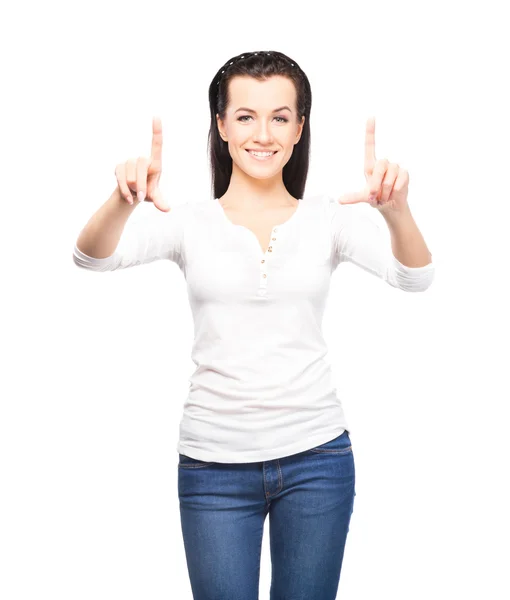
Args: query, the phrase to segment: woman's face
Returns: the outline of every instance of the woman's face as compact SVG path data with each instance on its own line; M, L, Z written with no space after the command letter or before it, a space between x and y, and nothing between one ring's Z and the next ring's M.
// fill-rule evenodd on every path
M296 100L296 92L293 82L285 76L273 76L263 82L248 76L235 76L229 83L230 100L224 123L217 117L218 128L222 139L228 142L229 152L235 165L249 175L256 178L269 178L280 172L291 157L295 144L300 140L305 117L297 123ZM251 155L248 150L261 151L277 151L271 157L260 159Z

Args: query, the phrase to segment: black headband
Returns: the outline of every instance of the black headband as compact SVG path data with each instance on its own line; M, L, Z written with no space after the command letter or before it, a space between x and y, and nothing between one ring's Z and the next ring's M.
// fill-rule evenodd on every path
M295 63L290 61L287 57L283 55L278 53L264 52L252 52L241 55L236 57L232 60L226 63L222 68L217 81L217 86L219 86L222 76L229 67L233 64L238 62L243 59L260 54L274 55L283 60L300 71L300 67Z

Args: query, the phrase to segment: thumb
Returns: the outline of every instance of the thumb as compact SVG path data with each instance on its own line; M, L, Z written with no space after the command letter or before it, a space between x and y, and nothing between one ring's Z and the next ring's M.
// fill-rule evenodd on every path
M171 209L164 200L160 190L161 189L157 188L152 192L151 198L152 196L153 203L158 209L164 212L169 212Z
M353 192L345 194L339 197L338 202L341 204L353 204L363 202L368 202L368 194L366 190L362 192Z

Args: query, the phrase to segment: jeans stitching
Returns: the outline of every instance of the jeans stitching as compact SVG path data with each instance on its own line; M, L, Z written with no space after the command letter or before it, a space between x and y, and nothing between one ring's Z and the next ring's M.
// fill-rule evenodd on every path
M209 466L213 464L213 463L198 464L186 463L179 463L178 465L179 467L190 468L201 468Z
M350 452L352 452L352 445L348 447L343 449L323 449L315 448L310 450L310 451L315 453L336 454L346 454Z

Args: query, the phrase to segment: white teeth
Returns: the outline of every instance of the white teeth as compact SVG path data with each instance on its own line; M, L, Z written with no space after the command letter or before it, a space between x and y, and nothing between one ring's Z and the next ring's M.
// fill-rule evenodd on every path
M257 152L249 150L249 153L255 156L263 157L270 156L275 153L273 152Z

